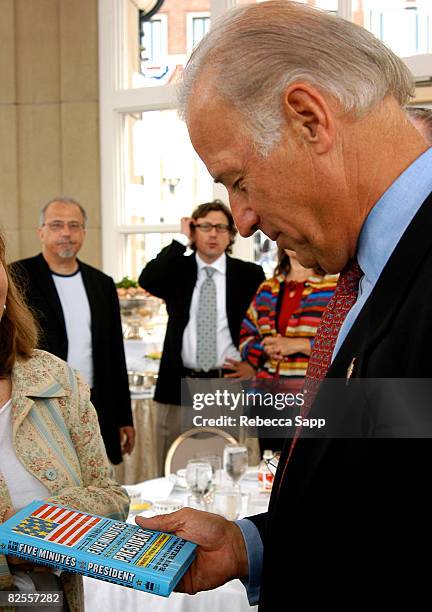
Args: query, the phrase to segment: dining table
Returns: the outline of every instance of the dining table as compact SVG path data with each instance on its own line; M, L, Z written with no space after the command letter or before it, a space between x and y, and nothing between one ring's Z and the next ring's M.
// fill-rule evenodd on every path
M201 592L193 596L182 593L174 592L167 598L109 583L84 576L85 612L141 612L231 612L255 612L258 606L250 606L244 586L240 580L232 580L214 590ZM191 506L191 497L182 479L173 475L168 477L151 479L137 484L125 487L131 498L131 511L127 520L131 523L135 523L136 509L148 506L145 510L137 511L141 516L154 516L154 511L162 500L173 500L180 506ZM268 507L269 493L260 491L258 483L258 467L250 467L240 482L242 503L239 518L265 511ZM222 470L216 477L217 486L224 490L229 484L228 478Z

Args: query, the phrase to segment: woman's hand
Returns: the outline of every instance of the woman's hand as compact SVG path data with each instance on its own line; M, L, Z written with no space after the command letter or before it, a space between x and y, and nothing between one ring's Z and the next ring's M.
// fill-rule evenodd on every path
M297 353L308 355L310 355L311 350L309 338L300 338L284 337L279 334L275 336L266 336L261 343L265 352L270 358L277 360L281 360L286 356Z

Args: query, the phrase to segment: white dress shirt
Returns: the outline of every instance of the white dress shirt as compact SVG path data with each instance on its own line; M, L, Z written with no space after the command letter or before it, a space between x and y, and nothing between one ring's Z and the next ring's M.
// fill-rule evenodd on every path
M195 255L198 269L197 272L197 281L193 292L189 314L189 321L183 333L182 354L182 358L184 367L194 369L198 368L196 359L197 337L197 318L200 288L207 276L204 267L210 267L216 270L213 277L216 286L217 302L217 359L216 368L221 368L224 364L227 357L240 360L240 355L233 342L230 332L226 310L226 255L224 252L219 258L210 265L203 261L198 254Z

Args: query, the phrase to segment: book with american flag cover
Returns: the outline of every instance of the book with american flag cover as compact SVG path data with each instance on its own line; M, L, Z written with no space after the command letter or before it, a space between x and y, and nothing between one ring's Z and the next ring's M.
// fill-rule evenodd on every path
M43 501L34 501L14 515L0 526L0 554L10 555L65 571L77 573L167 597L187 570L195 557L196 545L175 535L143 529L135 525L81 512L73 509Z

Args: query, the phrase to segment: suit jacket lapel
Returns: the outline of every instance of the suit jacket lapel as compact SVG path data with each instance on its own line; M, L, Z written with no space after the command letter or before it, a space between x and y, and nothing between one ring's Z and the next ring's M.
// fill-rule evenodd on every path
M98 304L98 296L95 285L91 279L90 269L84 263L77 259L78 262L84 286L89 304L91 319L91 327L92 343L93 347L97 346L97 339L99 336L99 324L101 320L101 313L104 313L103 305Z
M234 263L231 257L227 254L226 259L226 314L230 331L234 344L236 344L235 339L236 335L235 330L235 323L234 318L238 303L237 292L239 288L239 280L235 274Z
M50 305L55 315L60 321L66 335L66 329L64 316L59 296L56 289L48 264L41 253L36 257L36 278L32 280L40 286L43 295L45 295L46 302Z
M310 412L310 416L325 416L325 410L331 409L333 423L342 422L346 416L346 406L350 404L350 385L347 389L343 380L347 378L348 369L355 358L355 364L351 374L352 378L361 377L364 357L387 331L411 287L418 270L425 256L432 247L432 238L430 230L432 223L432 194L425 201L410 224L390 257L371 294L352 327L328 371L326 378L342 379L340 383L322 384ZM293 454L292 460L293 466L301 454L299 450L303 446L299 443L299 447ZM318 446L321 453L330 440L322 440Z
M184 273L181 285L183 289L183 293L181 301L181 306L179 303L176 307L183 306L184 310L183 312L184 324L183 331L188 322L193 293L196 285L198 274L198 269L195 254L183 258L187 261L185 261Z
M345 378L347 366L354 358L360 358L371 347L385 334L411 287L423 259L432 247L432 235L430 229L432 225L432 193L422 205L407 229L393 252L379 278L370 296L356 320L339 351L328 373L328 377L341 377Z
M432 193L424 202L405 232L383 270L373 291L344 341L327 374L327 378L346 378L347 368L355 357L358 364L352 376L361 376L361 365L364 355L387 330L406 295L410 290L412 282L423 259L432 247L432 238L430 230L432 226ZM312 477L326 449L332 442L331 437L313 440L304 440L301 436L291 457L287 473L290 484L290 494L294 498L296 488L300 491L306 488L308 480ZM273 490L277 491L283 468L287 459L290 445L286 444L284 448ZM335 418L342 419L349 401L347 396L340 402L334 401L332 405L338 413ZM327 387L322 385L312 406L310 416L315 416L320 409L320 403ZM273 494L270 512L274 508L277 495Z

